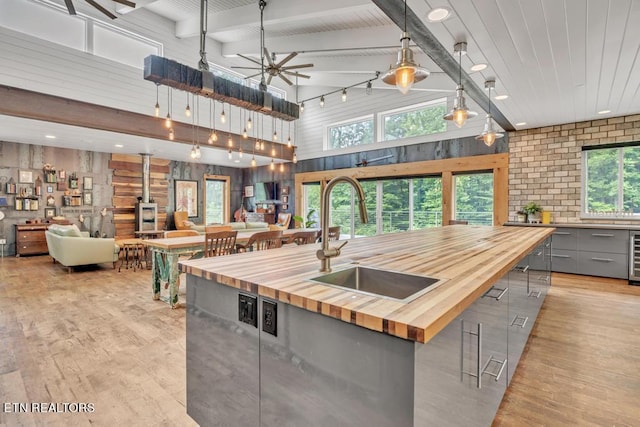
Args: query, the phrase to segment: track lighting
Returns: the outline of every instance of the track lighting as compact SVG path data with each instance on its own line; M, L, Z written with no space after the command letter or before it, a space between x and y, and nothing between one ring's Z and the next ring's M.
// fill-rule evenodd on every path
M457 42L454 47L454 52L459 54L459 82L456 89L456 96L453 109L443 117L446 120L451 120L460 128L465 124L466 120L477 116L477 113L468 109L466 103L464 96L464 88L462 84L462 73L461 56L466 52L467 42Z
M365 91L367 95L371 95L372 93L372 82L368 80Z
M410 38L407 32L406 26L407 18L407 6L405 0L404 5L404 30L401 39L401 48L398 52L397 61L394 67L393 65L383 76L382 79L386 84L395 85L402 94L407 94L415 82L421 81L428 77L430 72L413 61L413 53L409 46L410 42Z
M495 131L493 126L493 122L491 114L491 89L495 87L495 80L487 80L485 83L485 88L488 89L489 105L488 112L483 132L480 135L476 136L476 140L481 140L488 146L492 146L496 139L501 139L504 135Z

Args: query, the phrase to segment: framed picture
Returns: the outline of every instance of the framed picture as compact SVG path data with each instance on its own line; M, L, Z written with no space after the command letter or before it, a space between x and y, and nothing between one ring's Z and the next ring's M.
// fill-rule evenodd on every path
M84 176L86 177L83 177L83 189L86 190L92 190L93 188L93 178L88 176Z
M185 211L188 213L188 217L198 217L198 181L194 180L175 180L175 190L174 194L175 202L175 207L174 211Z
M288 195L289 195L289 186L283 186L282 189L282 194L283 196Z
M254 187L252 186L245 186L244 189L244 197L254 197Z
M282 204L281 207L282 205L282 210L287 211L289 207L288 208L288 204Z
M284 204L288 204L288 197L289 196L285 195L283 196L282 197L282 203Z
M51 195L48 195L46 199L46 205L49 206L55 206L55 197Z
M66 174L65 170L59 170L58 174L60 179L64 180L65 178L66 180Z
M53 186L49 186L51 185L47 186L47 193L53 193Z
M55 216L56 216L56 208L54 207L46 207L44 210L44 214L45 218L51 218Z
M19 173L19 183L33 183L33 173L32 171L20 170Z
M83 205L92 205L92 193L90 192L84 192L83 195Z
M57 182L57 191L66 191L68 188L66 181L62 180Z

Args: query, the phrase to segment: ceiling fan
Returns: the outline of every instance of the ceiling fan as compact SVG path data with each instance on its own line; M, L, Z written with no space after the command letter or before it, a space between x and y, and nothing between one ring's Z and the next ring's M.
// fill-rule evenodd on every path
M270 84L273 77L278 76L289 85L293 85L293 82L286 76L305 78L310 78L310 76L291 70L313 67L314 64L284 65L299 54L296 52L292 52L283 59L276 63L276 57L275 52L270 54L268 50L264 45L264 21L263 17L265 8L267 4L265 0L259 0L260 16L260 52L261 56L260 61L250 57L239 54L237 55L261 67L243 67L235 66L231 68L239 69L260 70L260 72L247 77L247 79L256 76L261 75L260 89L266 91L266 86ZM265 71L268 75L268 80L265 81ZM269 65L265 65L265 58L267 59Z
M94 0L84 0L89 4L107 16L111 19L115 19L118 17L112 13L99 4ZM72 0L64 0L68 11L70 15L76 15L76 11L74 6ZM137 7L135 3L128 0L112 0L115 2L133 8Z

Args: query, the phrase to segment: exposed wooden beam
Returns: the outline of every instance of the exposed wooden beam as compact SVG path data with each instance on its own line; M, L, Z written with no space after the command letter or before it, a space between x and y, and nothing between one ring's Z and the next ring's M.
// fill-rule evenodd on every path
M0 114L11 116L57 123L168 141L168 131L164 126L163 120L155 117L142 114L36 92L4 85L0 85ZM173 126L175 136L172 142L193 145L194 132L192 125L180 122L174 121ZM209 132L208 128L196 126L195 138L204 147L228 150L227 143L227 137L223 138L220 131L218 141L211 145L207 143ZM234 150L241 148L245 154L252 153L254 149L255 139L243 139L240 135L232 134L234 142ZM273 143L276 153L275 158L289 161L293 160L293 150L284 144L278 143ZM267 141L270 149L271 144Z
M453 45L447 48L443 46L414 12L411 8L407 8L406 21L406 27L412 41L422 49L434 62L444 72L456 83L459 79L459 64L451 54L453 50ZM400 0L371 0L400 28L404 28L405 22L405 13L404 2ZM463 69L462 74L462 81L466 94L478 104L483 110L488 111L489 99L482 88L477 86L467 73ZM515 131L514 127L496 106L492 105L491 111L495 122L507 131Z

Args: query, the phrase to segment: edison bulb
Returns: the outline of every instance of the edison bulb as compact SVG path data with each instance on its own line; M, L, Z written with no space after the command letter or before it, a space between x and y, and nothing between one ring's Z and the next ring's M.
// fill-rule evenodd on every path
M456 125L458 128L462 128L466 121L468 117L467 110L458 109L453 112L453 120Z
M172 122L170 114L168 113L165 120L165 127L167 128L171 128L172 124Z
M489 132L484 135L483 136L483 142L484 142L486 146L492 146L496 139L496 135L495 132Z
M401 93L406 95L409 92L413 85L415 77L415 67L402 67L397 70L395 77L396 82L396 86Z

